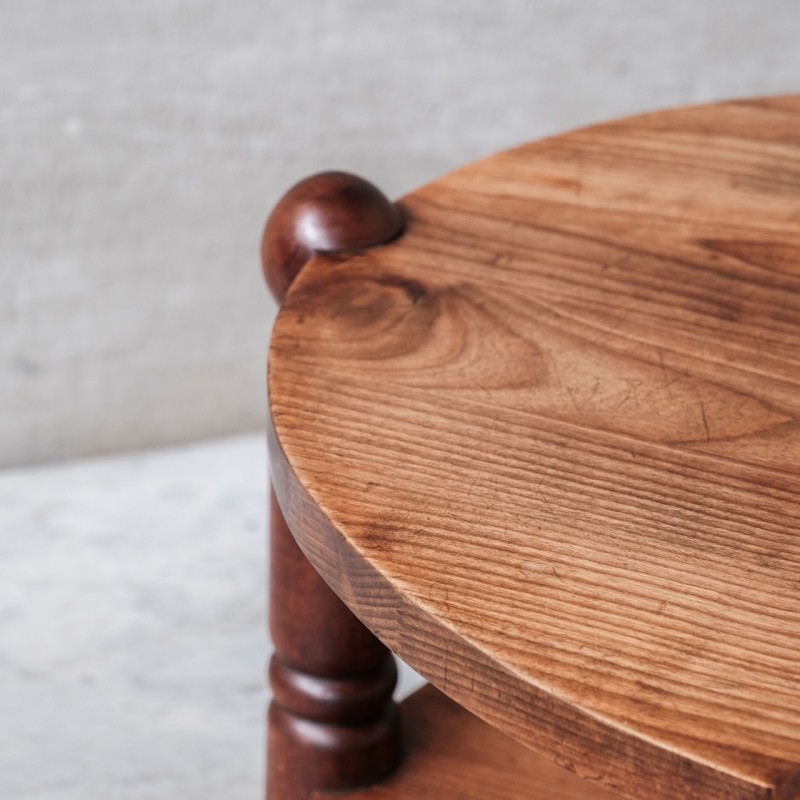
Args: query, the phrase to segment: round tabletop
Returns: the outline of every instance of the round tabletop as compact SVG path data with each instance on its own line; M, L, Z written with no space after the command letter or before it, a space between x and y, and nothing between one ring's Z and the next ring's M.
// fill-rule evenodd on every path
M599 125L530 144L467 166L403 198L406 232L391 244L355 255L316 255L290 288L274 329L269 368L274 482L285 514L304 551L334 589L382 640L446 694L502 730L583 775L634 796L733 798L800 797L800 171L800 97L786 97L685 108Z

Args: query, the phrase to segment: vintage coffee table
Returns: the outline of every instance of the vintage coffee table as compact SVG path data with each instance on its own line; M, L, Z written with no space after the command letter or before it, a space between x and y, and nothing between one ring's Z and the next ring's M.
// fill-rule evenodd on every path
M269 797L273 800L338 797L366 800L422 799L605 798L735 800L800 797L800 96L669 110L579 130L476 162L392 204L369 183L341 173L325 173L300 183L283 198L266 226L263 251L268 282L283 304L273 333L269 369L274 506L271 623L277 651L270 668L274 698L269 717ZM396 709L391 699L396 669L388 646L432 683Z

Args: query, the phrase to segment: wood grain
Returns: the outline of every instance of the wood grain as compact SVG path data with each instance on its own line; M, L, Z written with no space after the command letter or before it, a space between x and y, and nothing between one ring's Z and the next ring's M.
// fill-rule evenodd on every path
M632 798L791 798L800 796L800 286L800 99L789 97L661 112L566 134L478 162L404 198L408 229L399 241L359 257L325 256L311 261L291 289L275 328L269 360L275 487L301 546L325 578L378 636L445 693L517 739L574 771Z
M426 686L404 701L400 707L407 732L407 754L401 769L385 783L347 794L348 800L488 800L615 800L617 796L578 778L518 744L512 739L487 725L451 701L431 686ZM319 800L329 800L342 794L320 793L315 796Z

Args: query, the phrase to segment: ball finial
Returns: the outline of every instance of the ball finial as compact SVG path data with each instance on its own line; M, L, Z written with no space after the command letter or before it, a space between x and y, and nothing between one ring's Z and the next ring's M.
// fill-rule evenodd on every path
M262 242L262 259L265 278L274 296L280 301L303 266L316 252L355 251L384 244L398 236L404 227L400 209L372 184L352 174L332 171L315 174L295 185L280 200L267 221Z

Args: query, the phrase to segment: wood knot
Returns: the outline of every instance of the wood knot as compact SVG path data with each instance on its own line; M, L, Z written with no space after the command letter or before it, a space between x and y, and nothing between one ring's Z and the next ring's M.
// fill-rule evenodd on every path
M443 309L444 298L441 289L418 280L376 270L374 261L366 255L349 261L339 270L335 256L326 258L331 261L304 279L292 294L284 316L284 326L292 325L295 336L313 344L316 353L337 360L354 358L373 361L389 360L416 352L429 340Z

